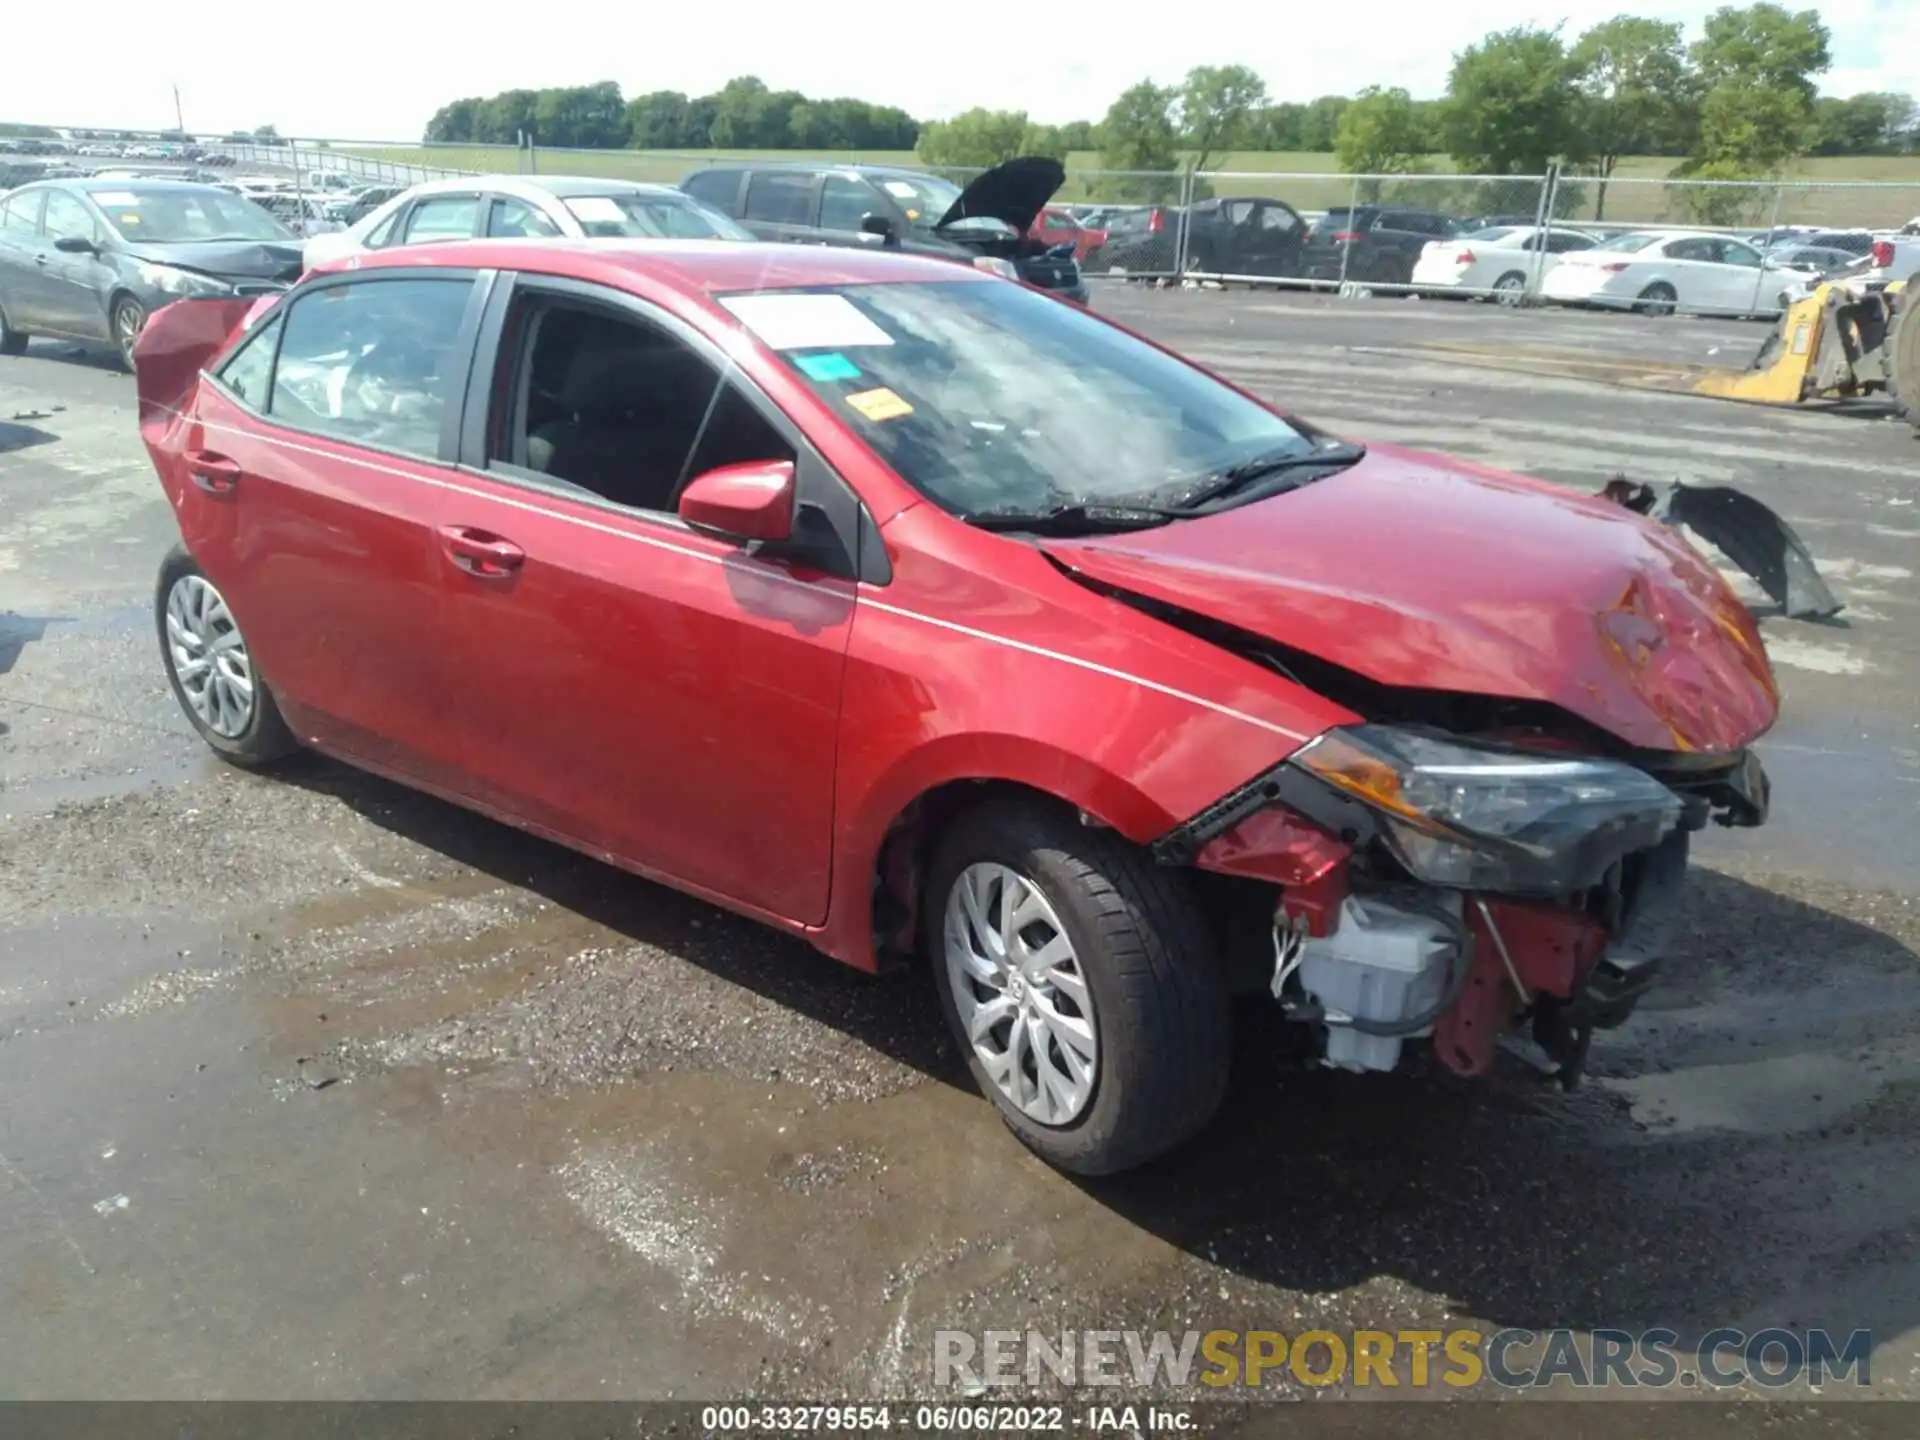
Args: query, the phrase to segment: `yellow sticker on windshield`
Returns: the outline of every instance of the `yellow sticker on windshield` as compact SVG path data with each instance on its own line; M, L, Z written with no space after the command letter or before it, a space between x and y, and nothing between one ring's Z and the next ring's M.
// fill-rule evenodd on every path
M845 397L847 403L868 420L877 422L903 417L913 413L913 407L889 388L882 387L850 394Z

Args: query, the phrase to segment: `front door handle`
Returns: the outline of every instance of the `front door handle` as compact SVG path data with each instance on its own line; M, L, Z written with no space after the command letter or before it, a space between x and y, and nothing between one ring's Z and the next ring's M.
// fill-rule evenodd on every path
M480 578L502 578L510 576L519 570L525 559L524 551L512 542L482 529L466 526L446 526L440 531L446 552L457 567Z
M189 450L184 457L188 471L195 484L209 493L219 495L231 494L238 486L242 472L239 464L226 456L202 450Z

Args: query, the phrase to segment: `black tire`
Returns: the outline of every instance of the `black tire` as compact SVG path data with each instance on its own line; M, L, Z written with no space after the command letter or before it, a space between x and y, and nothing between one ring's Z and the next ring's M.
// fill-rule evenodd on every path
M163 665L178 705L203 740L218 756L240 767L255 768L271 765L299 751L299 743L285 723L269 685L255 665L249 665L253 689L252 707L245 727L230 736L215 729L196 711L178 672L175 647L169 635L168 608L176 583L187 577L196 577L210 586L211 582L183 546L176 545L169 551L160 568L155 595L155 617Z
M961 812L937 842L925 892L924 939L947 1020L981 1092L992 1100L1015 1135L1044 1161L1070 1174L1103 1176L1139 1166L1190 1139L1213 1118L1226 1092L1231 1048L1227 986L1183 872L1161 866L1113 832L1084 826L1069 812L1041 800L1006 799ZM983 862L1006 866L1039 890L1060 920L1091 998L1091 1021L1097 1043L1091 1096L1069 1124L1050 1126L1028 1116L992 1081L963 1027L945 954L945 914L954 886L969 866Z
M1366 268L1364 283L1383 285L1409 285L1411 281L1411 263L1404 257L1394 252L1377 256Z
M1677 294L1672 287L1662 282L1656 282L1644 289L1636 298L1635 311L1643 315L1666 317L1674 315L1677 305Z
M1916 272L1894 300L1895 316L1891 331L1884 343L1886 354L1887 391L1899 414L1911 425L1920 431L1920 272Z
M110 331L119 354L121 364L129 374L134 370L133 347L147 318L145 308L133 296L123 294L115 297L109 309Z
M7 319L4 303L0 301L0 355L11 356L18 356L25 353L29 339L27 333L14 328Z
M1508 272L1497 279L1494 285L1492 298L1501 305L1510 308L1518 308L1524 304L1526 296L1526 276L1521 272Z

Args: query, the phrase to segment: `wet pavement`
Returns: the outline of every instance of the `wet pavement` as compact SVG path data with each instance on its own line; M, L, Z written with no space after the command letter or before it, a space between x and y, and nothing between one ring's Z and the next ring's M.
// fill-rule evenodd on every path
M1339 431L1451 451L1592 489L1612 474L1744 485L1799 525L1847 610L1836 625L1763 620L1785 695L1783 721L1762 747L1777 788L1768 828L1708 835L1671 979L1627 1028L1596 1043L1593 1084L1569 1097L1527 1082L1333 1076L1288 1069L1266 1016L1245 1015L1229 1109L1197 1145L1138 1176L1075 1184L1029 1158L967 1086L920 974L869 980L753 925L453 808L315 758L263 779L211 762L173 708L155 657L147 597L173 525L134 434L131 382L55 348L0 362L0 1394L16 1397L874 1397L926 1392L935 1329L1622 1327L1871 1329L1876 1395L1920 1388L1920 1000L1920 503L1920 440L1892 421L1769 411L1468 367L1418 347L1467 340L1701 363L1735 363L1761 341L1760 325L1505 312L1469 305L1103 289L1101 307Z

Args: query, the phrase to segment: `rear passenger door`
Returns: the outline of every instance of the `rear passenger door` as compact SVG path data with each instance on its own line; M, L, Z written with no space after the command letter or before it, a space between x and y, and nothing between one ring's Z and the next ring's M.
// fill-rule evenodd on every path
M187 467L195 480L180 511L181 530L196 558L226 597L296 733L380 769L444 790L465 793L445 742L458 674L485 658L450 650L442 620L443 535L467 371L490 277L449 270L408 268L344 273L303 290L272 313L201 388L188 424Z
M750 173L742 206L741 222L759 239L778 242L816 242L821 238L817 231L815 218L818 212L819 174L793 170L758 170Z

